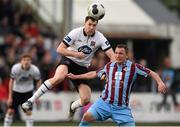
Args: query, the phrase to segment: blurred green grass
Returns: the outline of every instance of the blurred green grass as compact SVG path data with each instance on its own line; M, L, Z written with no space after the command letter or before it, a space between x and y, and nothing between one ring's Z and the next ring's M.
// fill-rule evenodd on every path
M79 122L73 122L63 121L59 121L57 122L36 122L35 121L34 126L78 126L79 124ZM180 123L136 123L136 126L178 126L180 127ZM94 126L117 126L112 122L95 122L90 125ZM21 121L14 121L12 126L25 126L25 122ZM0 121L0 126L3 126L3 121Z

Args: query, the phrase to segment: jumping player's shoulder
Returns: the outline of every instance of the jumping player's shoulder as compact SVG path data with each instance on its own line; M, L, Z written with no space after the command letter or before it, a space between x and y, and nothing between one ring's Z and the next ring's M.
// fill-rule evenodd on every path
M71 33L77 33L75 34L82 32L83 31L83 27L77 27L79 28L75 28L71 30Z
M103 35L104 34L96 30L95 37L101 40L106 40L106 37Z
M101 32L96 30L97 31L95 31L98 36L104 36Z

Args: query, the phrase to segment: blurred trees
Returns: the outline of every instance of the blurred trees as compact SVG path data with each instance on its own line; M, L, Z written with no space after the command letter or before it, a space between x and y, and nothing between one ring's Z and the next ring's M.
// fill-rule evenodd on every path
M174 13L179 17L180 17L180 0L161 0L162 3Z

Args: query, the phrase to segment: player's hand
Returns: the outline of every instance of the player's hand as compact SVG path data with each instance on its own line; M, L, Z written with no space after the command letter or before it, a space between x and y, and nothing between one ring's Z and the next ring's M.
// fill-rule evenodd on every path
M166 93L167 89L166 85L162 82L158 84L158 91L162 93Z
M79 59L83 59L86 55L82 52L76 52L75 54L74 52L74 57L78 58Z
M73 79L77 79L79 77L71 73L68 73L67 76L68 78Z
M105 80L106 78L106 74L105 73L101 76L100 80Z

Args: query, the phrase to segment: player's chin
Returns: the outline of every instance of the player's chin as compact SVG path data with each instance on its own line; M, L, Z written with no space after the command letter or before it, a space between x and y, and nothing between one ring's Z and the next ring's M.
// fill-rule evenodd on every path
M88 34L88 36L92 36L94 33L94 31L90 31Z
M121 60L117 60L117 61L118 64L122 64L124 62Z

